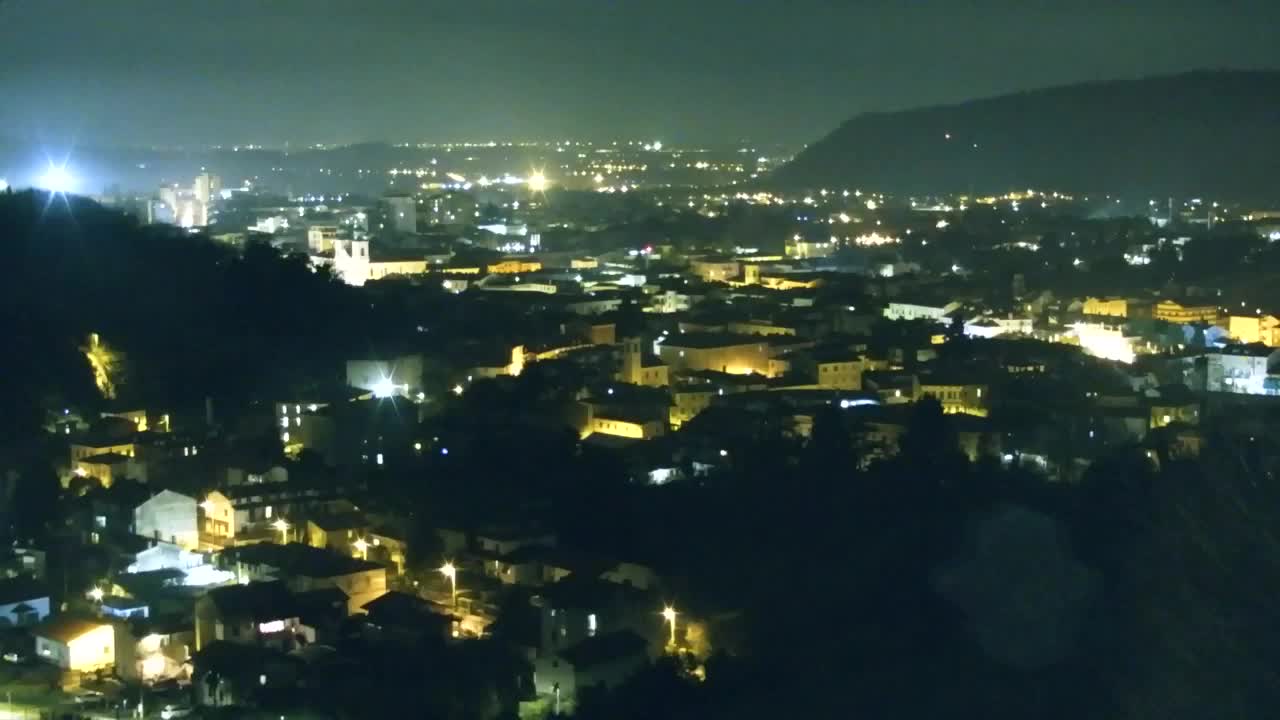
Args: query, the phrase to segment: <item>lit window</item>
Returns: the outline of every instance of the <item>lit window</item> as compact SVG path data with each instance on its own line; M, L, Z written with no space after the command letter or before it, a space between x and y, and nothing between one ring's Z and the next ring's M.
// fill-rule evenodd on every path
M266 505L264 511L265 518L270 519L273 514L273 509L271 505Z
M587 616L587 633L589 637L594 636L597 630L597 620L596 615L593 613Z

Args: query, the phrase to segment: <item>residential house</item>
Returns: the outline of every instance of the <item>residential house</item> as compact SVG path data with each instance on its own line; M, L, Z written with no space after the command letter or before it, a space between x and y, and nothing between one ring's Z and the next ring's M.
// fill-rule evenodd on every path
M1280 346L1280 318L1270 314L1244 315L1231 314L1227 319L1227 330L1230 336L1237 342L1243 344L1252 344L1259 343L1271 347Z
M414 595L393 590L363 605L362 609L367 613L366 623L385 635L412 644L417 644L430 640L445 640L452 636L453 617L438 612L434 604Z
M0 581L0 627L27 626L34 625L46 619L50 613L50 594L44 585L31 577L20 576Z
M116 629L110 622L61 615L34 629L32 633L36 641L36 653L43 660L64 670L84 672L114 667L116 659Z
M1269 370L1280 357L1280 351L1261 344L1248 345L1233 345L1206 352L1206 368L1205 391L1210 392L1223 392L1256 395L1275 394L1275 390L1270 390L1265 386Z
M215 490L208 492L198 506L199 535L201 546L213 549L222 547L234 541L236 528L234 507L230 499L221 492Z
M283 582L269 581L230 585L212 589L198 599L195 606L195 646L198 651L218 641L279 648L287 651L315 642L315 629L302 624L300 607L294 595Z
M200 546L197 502L194 498L169 490L162 490L134 509L134 532L140 536L169 542L188 550L195 550Z
M647 666L650 660L647 641L632 631L622 630L586 638L571 646L538 658L535 662L534 686L538 694L552 697L555 708L560 708L561 702L571 706L583 691L589 689L608 689L618 686Z
M282 545L271 543L260 543L226 550L220 554L218 559L223 568L234 572L240 577L255 581L283 580L293 592L298 593L327 588L337 588L349 597L349 611L354 614L367 602L387 592L386 568L376 563L297 543Z

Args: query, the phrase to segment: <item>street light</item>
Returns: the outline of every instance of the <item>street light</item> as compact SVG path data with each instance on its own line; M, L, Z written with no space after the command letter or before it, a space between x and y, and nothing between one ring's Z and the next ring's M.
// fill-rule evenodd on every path
M289 523L282 518L279 518L272 523L272 527L281 533L281 545L289 543L287 534L290 527Z
M451 561L448 561L438 570L451 581L451 590L452 602L455 609L457 605L457 569Z
M101 603L103 599L105 594L103 590L99 587L94 586L88 593L90 598L95 602Z
M672 606L665 606L661 613L664 621L668 623L670 628L670 644L674 650L676 643L676 621L678 613Z
M367 552L369 544L365 539L361 538L352 543L355 549L361 553L361 558L367 561Z

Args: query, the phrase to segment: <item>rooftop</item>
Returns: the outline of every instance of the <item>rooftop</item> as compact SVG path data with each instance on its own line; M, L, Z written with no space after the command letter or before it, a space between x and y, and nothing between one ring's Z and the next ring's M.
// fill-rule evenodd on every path
M223 551L223 557L231 561L270 566L288 575L322 578L340 576L379 569L383 567L376 563L345 556L326 550L297 543L283 545L263 542Z
M272 581L220 587L209 591L206 596L225 617L248 617L255 621L267 621L297 616L299 611L294 597L281 581Z
M671 335L664 341L663 346L700 349L723 347L764 344L765 339L758 336L713 332L691 332Z
M108 624L100 620L67 616L60 616L49 621L35 629L33 634L39 637L47 638L63 644L68 643Z

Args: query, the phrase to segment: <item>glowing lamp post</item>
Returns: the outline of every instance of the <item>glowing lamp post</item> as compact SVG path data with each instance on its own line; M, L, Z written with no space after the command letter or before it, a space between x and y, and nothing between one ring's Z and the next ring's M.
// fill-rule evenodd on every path
M676 623L678 612L671 606L665 606L661 613L664 620L669 626L670 634L670 646L674 649L676 645Z
M451 584L451 593L452 603L455 609L457 605L457 568L451 561L445 563L440 569L441 574L448 578Z
M281 534L281 544L288 544L288 532L291 526L282 518L278 518L271 526Z

